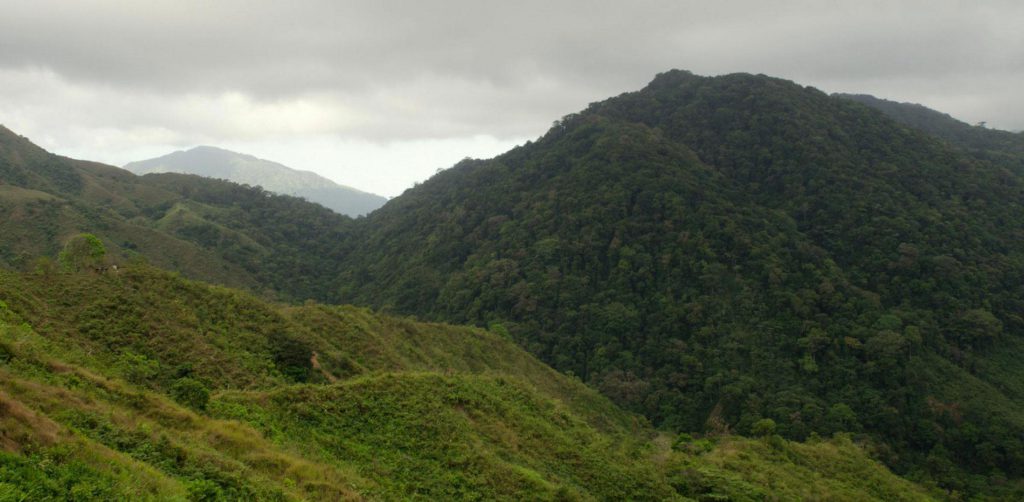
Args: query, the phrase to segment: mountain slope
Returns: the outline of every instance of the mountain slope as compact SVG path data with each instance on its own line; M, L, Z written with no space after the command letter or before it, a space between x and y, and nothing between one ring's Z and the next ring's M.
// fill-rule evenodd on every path
M291 197L272 195L258 188L246 187L228 182L178 174L155 174L139 177L118 168L52 155L6 129L0 128L0 234L0 263L23 269L35 268L36 257L56 257L70 237L86 231L100 236L114 262L122 263L142 257L153 264L193 277L297 300L328 297L336 288L321 276L335 274L340 260L337 251L352 221L315 204Z
M838 94L839 97L855 101L880 111L899 123L928 133L951 143L982 159L993 158L1003 162L1009 162L1016 166L1018 172L1024 172L1024 133L1015 133L987 128L982 125L971 126L948 115L917 104L896 102L877 98L869 95Z
M387 200L386 198L337 184L312 172L295 170L280 164L243 154L208 146L199 146L186 151L177 151L160 157L129 163L124 168L138 175L153 173L182 173L227 180L237 183L258 186L275 193L300 197L322 205L338 213L354 217L369 213L383 205Z
M674 448L639 419L619 409L587 387L548 368L503 337L491 332L382 316L354 307L274 305L237 291L188 281L174 275L138 265L104 273L16 274L0 270L0 494L12 498L90 499L136 497L178 500L405 500L409 499L482 500L683 500L689 495L749 500L813 489L833 500L930 500L927 491L893 475L846 439L798 446L778 439L772 444L738 438L688 439ZM819 473L812 480L792 462ZM775 472L771 486L758 476ZM733 468L739 454L744 467Z
M803 440L845 431L902 475L958 493L1019 499L1024 466L1021 339L1024 286L1022 182L1011 153L986 156L900 124L861 104L765 76L739 75L711 78L669 71L642 90L607 100L561 120L542 138L489 161L464 161L356 222L299 200L215 180L172 174L134 177L118 169L51 156L9 133L0 144L4 232L0 257L23 266L33 254L55 255L70 236L85 230L98 234L114 254L131 255L127 236L154 236L136 245L152 262L184 273L291 299L337 299L428 319L474 324L511 336L520 345L665 429L701 434L760 434L770 422L784 437ZM182 329L183 350L171 338L134 336L208 312L202 303L145 308L114 294L115 301L54 315L59 305L39 305L26 316L43 323L72 318L62 332L97 354L116 346L104 337L104 319L128 317L120 332L135 344L125 364L138 365L133 355L169 352L169 366L204 360L202 377L221 386L228 407L217 412L270 435L282 429L296 433L290 448L316 450L332 465L342 456L333 438L282 415L303 412L313 421L352 429L356 424L317 412L323 401L347 392L451 385L460 396L496 386L493 380L379 380L391 363L412 371L436 350L383 350L395 340L355 342L374 356L357 356L329 341L364 323L313 309L284 321L263 313L243 325L293 326L304 345L276 330L234 339L237 319ZM728 482L766 484L751 477L787 473L806 482L809 471L782 467L722 475L705 462L689 471L662 442L641 447L675 471L645 485L698 496L707 480L711 492L757 498ZM378 485L368 470L350 465L338 475L392 494L425 480L408 476ZM368 381L340 390L283 389L297 379L364 378ZM627 425L595 421L594 398L568 402L589 428L604 433ZM477 369L469 352L442 356L427 372ZM840 464L845 447L832 444L810 453ZM748 443L743 458L717 457L726 468L750 457L772 459L771 450L754 455ZM167 370L146 392L169 393L174 379ZM416 461L463 463L456 447L448 455ZM196 253L194 261L156 243L158 239ZM459 438L473 444L491 436L478 429ZM625 465L618 459L613 477L650 466ZM556 476L571 495L582 480ZM102 368L119 362L109 355L84 367ZM527 469L554 469L556 464L537 458ZM287 402L308 395L311 406L294 409ZM499 410L509 394L480 406ZM316 346L318 372L303 347ZM337 326L330 337L313 335L326 326ZM544 435L559 427L542 426L528 433ZM472 459L497 466L497 455ZM801 456L787 445L783 460ZM566 399L548 388L543 399ZM705 448L682 442L682 453Z
M970 125L942 112L931 109L919 104L892 101L865 94L836 94L835 96L857 102L878 110L900 123L942 138L965 147L1012 150L1020 152L1024 149L1021 134L987 128L982 125Z
M347 251L340 299L430 318L506 327L521 344L560 370L576 374L618 402L662 425L684 430L750 430L759 419L772 418L786 436L800 438L842 430L866 435L897 470L959 490L986 491L986 476L1020 478L1024 447L1015 439L1024 429L1024 411L1009 383L1024 372L1019 364L996 363L1005 349L1019 357L1024 268L1024 181L999 159L980 159L954 145L905 127L860 104L765 76L738 75L710 78L669 71L642 90L613 98L559 121L543 138L488 161L465 161L401 196L359 224L360 243Z

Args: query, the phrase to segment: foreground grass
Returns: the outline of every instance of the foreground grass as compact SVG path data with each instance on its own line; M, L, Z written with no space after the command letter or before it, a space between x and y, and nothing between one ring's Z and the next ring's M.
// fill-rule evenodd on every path
M395 318L352 307L275 305L233 290L195 283L152 269L138 266L115 274L0 275L0 500L523 500L718 500L924 500L929 494L886 470L846 438L805 444L729 437L679 441L618 408L580 382L550 370L499 333Z

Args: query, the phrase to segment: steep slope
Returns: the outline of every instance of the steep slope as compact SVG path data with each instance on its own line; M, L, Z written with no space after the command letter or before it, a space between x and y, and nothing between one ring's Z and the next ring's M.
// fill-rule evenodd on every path
M683 430L750 430L756 421L770 417L789 438L847 430L870 437L883 457L899 471L971 492L987 490L990 479L1021 478L1024 455L1024 413L1013 381L1024 375L1024 366L1005 362L1005 352L1020 356L1024 289L1024 184L1012 167L996 158L983 160L951 144L905 127L860 104L765 76L738 75L710 78L669 71L642 90L613 98L559 121L543 138L489 161L465 161L399 197L360 224L360 241L347 252L341 299L431 318L505 327L523 345L560 370L573 373L632 410L641 412L659 424Z
M497 333L381 316L355 307L273 305L237 291L192 282L140 265L104 273L19 274L0 272L0 495L15 499L104 499L134 497L180 500L408 500L675 500L691 495L749 500L798 492L811 486L832 500L929 500L927 491L896 477L844 439L805 445L727 438L689 440L673 448L638 418L618 409L587 387L548 368ZM817 473L812 482L794 461ZM771 485L759 476L765 472L776 473ZM744 468L732 468L738 454Z
M86 231L99 235L115 262L126 262L141 256L161 267L180 271L188 276L297 300L328 297L335 287L321 277L337 273L337 244L346 234L352 221L320 206L292 197L272 195L260 189L187 175L165 174L138 177L118 168L60 157L46 152L8 130L0 129L0 256L0 264L25 269L36 267L33 261L40 256L55 257L70 237Z
M982 156L996 156L1004 158L1008 155L1024 156L1024 133L1015 133L987 128L982 125L972 126L943 113L928 108L919 104L895 102L868 95L854 94L837 94L838 97L855 101L880 111L901 124L923 131L952 143L974 154Z
M312 172L295 170L281 164L247 155L209 146L199 146L186 151L177 151L160 157L129 163L124 168L138 175L153 173L180 173L227 180L236 183L259 186L273 193L301 197L324 206L338 213L354 217L369 213L383 205L387 200L386 198L337 184Z

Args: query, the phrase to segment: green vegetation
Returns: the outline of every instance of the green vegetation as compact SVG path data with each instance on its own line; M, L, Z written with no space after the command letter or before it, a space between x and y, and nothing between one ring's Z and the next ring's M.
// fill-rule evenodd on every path
M547 135L489 161L465 160L357 221L256 188L171 173L138 177L107 166L56 157L0 128L0 263L25 273L3 273L0 297L9 308L0 355L3 391L73 442L5 439L5 467L22 479L64 479L64 466L97 494L122 494L140 485L150 492L236 497L498 498L526 490L551 499L704 497L710 499L806 498L820 490L835 499L893 498L920 493L865 457L864 452L906 478L950 497L1024 499L1024 179L1024 136L964 125L934 112L860 97L830 96L786 81L744 74L708 78L672 70L640 90L612 98L557 121ZM360 305L421 320L477 326L461 327L379 315L357 307L297 303L306 300ZM143 262L249 292L206 286L148 268ZM100 470L83 458L112 454L124 470ZM35 471L33 458L60 459ZM681 434L672 442L649 426ZM98 261L127 266L104 272ZM129 469L126 462L143 462L150 470ZM148 477L127 483L124 472Z
M861 450L846 436L840 435L828 441L813 439L806 443L788 443L777 436L762 441L733 437L710 441L704 440L684 442L674 448L690 453L671 457L665 462L672 466L673 480L685 495L700 500L729 500L742 501L765 500L929 500L928 494L907 481L893 476L879 464L864 461Z
M1024 476L1024 409L1005 383L1020 377L1020 365L992 365L1024 335L1024 205L1024 182L1013 168L1014 152L984 158L896 122L858 103L764 76L738 75L710 78L669 71L642 90L607 100L557 122L544 137L489 161L465 161L394 200L359 224L341 276L341 301L447 322L504 326L520 344L556 368L576 376L661 427L694 432L735 431L746 434L762 419L772 419L780 435L794 440L846 431L870 438L880 456L901 474L973 494Z
M50 154L0 126L0 215L0 265L23 270L34 269L33 260L40 256L55 257L74 236L87 233L100 237L110 263L121 264L142 259L162 268L180 271L185 276L256 291L267 296L300 301L311 298L328 299L336 288L327 278L338 275L340 241L345 240L352 220L298 198L273 195L259 188L181 174L162 174L137 177L125 171L100 164L69 159Z
M770 453L758 442L726 437L695 440L708 445L697 450L688 444L673 448L641 418L621 410L578 381L556 373L495 332L382 316L354 307L276 305L234 290L192 282L140 264L113 271L39 274L0 272L0 493L5 499L318 500L370 499L473 500L683 500L690 497L728 496L735 500L753 500L810 490L833 500L929 499L930 493L893 475L856 445L845 441L840 452L828 442L804 445L780 440ZM871 486L855 482L865 472L872 473Z
M65 246L58 258L61 264L67 269L73 271L78 271L90 268L97 268L101 267L106 253L105 247L97 237L91 234L81 234L70 239Z
M948 115L917 104L893 102L867 95L838 94L837 96L864 104L880 111L896 121L909 127L929 133L960 148L980 161L988 161L1005 166L1015 166L1018 173L1024 173L1024 133L1016 133L986 128L984 123L972 126Z

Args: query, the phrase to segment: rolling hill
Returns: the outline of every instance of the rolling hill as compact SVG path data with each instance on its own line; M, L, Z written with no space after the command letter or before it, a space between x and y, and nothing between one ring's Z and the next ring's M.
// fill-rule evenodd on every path
M367 214L382 206L387 200L383 197L338 184L312 172L292 169L281 164L247 155L209 146L200 146L184 151L177 151L160 157L129 163L124 168L138 175L153 173L181 173L231 181L236 183L262 187L269 192L298 197L317 203L338 213L354 217Z
M776 438L752 440L737 437L675 438L658 432L579 382L551 370L498 333L384 316L359 308L308 304L297 306L271 304L238 291L197 283L140 264L102 272L0 274L0 496L14 500L85 500L135 498L170 500L622 500L685 500L695 497L747 500L815 494L837 500L929 500L933 494L894 475L845 437L799 445Z

